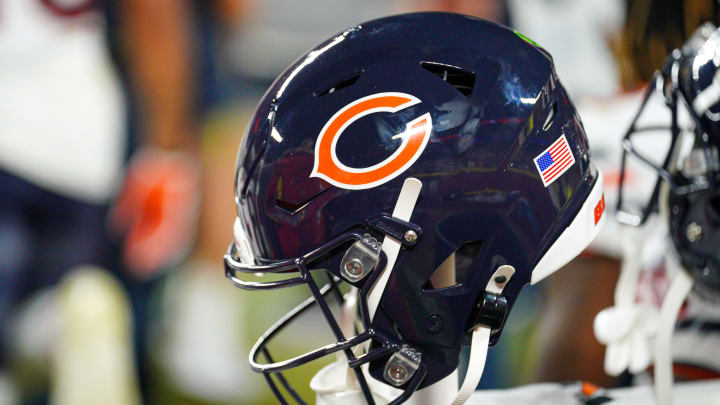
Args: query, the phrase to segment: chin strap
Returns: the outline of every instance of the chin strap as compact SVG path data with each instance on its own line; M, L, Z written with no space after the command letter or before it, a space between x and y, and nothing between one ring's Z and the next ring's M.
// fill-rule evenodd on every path
M489 346L489 341L491 334L491 328L482 325L477 327L473 330L470 355L468 367L464 380L455 399L451 405L463 405L475 390L481 379L483 373Z
M672 389L673 385L672 354L672 336L679 312L693 285L693 278L677 263L675 258L670 255L666 255L666 265L677 267L672 278L671 283L663 302L660 314L655 351L654 384L657 405L669 405L673 403Z
M372 320L378 307L401 247L401 242L389 236L385 236L382 243L382 250L385 254L387 258L387 263L382 273L377 279L368 296L368 304L369 318ZM410 223L410 219L422 187L422 183L418 179L410 177L405 180L392 215L392 217Z
M475 390L481 379L484 369L492 330L490 326L480 324L475 327L472 334L469 362L467 371L465 377L457 395L451 405L463 405ZM506 285L514 274L515 270L512 266L504 265L499 267L489 280L485 291L497 295L501 295Z

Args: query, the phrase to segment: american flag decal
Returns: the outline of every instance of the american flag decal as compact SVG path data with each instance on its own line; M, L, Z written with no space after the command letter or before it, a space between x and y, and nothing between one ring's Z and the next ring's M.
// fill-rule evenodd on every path
M549 186L556 180L575 163L575 161L565 136L564 134L549 147L534 159L534 161L545 187Z

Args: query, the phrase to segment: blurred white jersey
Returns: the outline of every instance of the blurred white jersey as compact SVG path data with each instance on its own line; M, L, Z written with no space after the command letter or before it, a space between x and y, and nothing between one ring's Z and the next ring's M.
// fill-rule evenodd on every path
M610 38L618 33L624 22L624 2L616 0L509 0L508 5L513 24L518 30L529 37L551 53L553 57L558 75L573 100L586 96L610 96L619 90L618 74L614 59L607 45Z
M120 178L125 144L125 122L124 103L119 83L110 61L104 38L102 17L96 12L89 11L73 17L63 17L39 0L0 0L0 168L57 193L79 200L96 203L107 202ZM63 7L74 7L85 0L53 0Z

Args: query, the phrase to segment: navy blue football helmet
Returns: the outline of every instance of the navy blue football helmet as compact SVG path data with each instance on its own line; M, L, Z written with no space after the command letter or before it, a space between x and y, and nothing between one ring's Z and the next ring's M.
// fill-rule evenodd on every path
M699 28L683 46L670 54L662 68L656 72L650 83L642 105L623 141L623 156L618 204L618 220L630 225L643 225L651 215L667 207L668 230L683 267L695 278L695 291L705 298L720 299L720 185L720 160L717 155L720 144L720 31L708 22ZM634 139L642 136L647 129L637 123L650 97L657 93L665 103L671 118L670 126L664 130L671 138L666 153L659 159L638 146ZM623 200L626 178L626 164L630 158L639 161L658 175L650 198L638 208ZM683 126L678 117L685 112L690 122Z
M601 175L591 162L587 139L575 108L557 78L550 55L531 40L503 26L463 15L433 12L400 15L367 22L337 34L299 58L270 86L249 122L238 155L235 184L237 208L235 239L225 257L225 274L236 287L249 290L279 289L300 285L309 287L312 297L281 320L259 340L249 355L251 367L264 375L281 402L286 403L282 388L299 403L303 403L280 372L342 350L367 403L374 403L370 385L381 383L394 387L399 394L391 403L402 403L416 391L432 386L455 372L462 346L469 345L478 326L488 329L489 345L496 344L510 310L524 285L541 280L581 252L593 238L605 217ZM287 361L273 361L266 346L279 330L313 305L319 305L338 342ZM351 286L357 297L357 327L350 336L343 330L330 309L331 300L345 301L337 288L340 282ZM286 277L267 281L253 275L272 273ZM319 286L320 274L326 274L327 285Z

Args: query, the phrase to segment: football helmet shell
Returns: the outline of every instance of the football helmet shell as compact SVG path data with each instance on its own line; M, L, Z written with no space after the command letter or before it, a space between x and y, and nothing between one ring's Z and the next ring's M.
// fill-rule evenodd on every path
M342 280L358 288L365 331L347 341L334 325L339 344L270 368L254 363L255 370L274 373L335 350L346 350L362 341L373 340L369 352L360 359L348 354L352 368L369 362L369 374L381 382L388 357L408 346L421 355L422 377L398 385L406 392L431 385L456 370L461 347L469 342L469 331L479 322L493 323L492 345L498 340L507 314L524 285L540 280L577 255L595 235L604 218L600 174L591 163L587 140L573 105L555 74L551 56L536 44L501 25L461 15L446 13L414 13L374 20L339 33L302 56L275 81L263 97L249 123L238 154L235 185L238 216L235 228L236 240L225 258L227 276L240 288L263 289L310 283L314 298L328 316L323 294L331 294L335 281ZM388 259L383 251L369 277L349 278L343 255L366 234L365 238L392 238L402 243L376 310L367 308L367 295ZM464 271L458 271L454 281L439 286L430 279L443 262L469 244L475 247ZM390 216L408 178L418 179L423 185L409 221ZM491 311L483 293L496 269L507 264L516 270ZM272 282L242 281L238 273L301 272L298 277ZM324 269L332 276L327 288L321 290L308 275L311 269Z
M701 28L698 33L711 32L710 36L702 44L694 57L685 58L680 64L678 75L681 93L691 108L696 123L695 138L692 151L683 160L678 172L673 176L678 187L670 189L668 203L670 211L670 233L683 264L692 274L696 281L695 291L706 298L720 300L720 254L717 249L720 244L720 160L717 153L720 148L720 30L708 25ZM684 194L682 187L692 191Z

